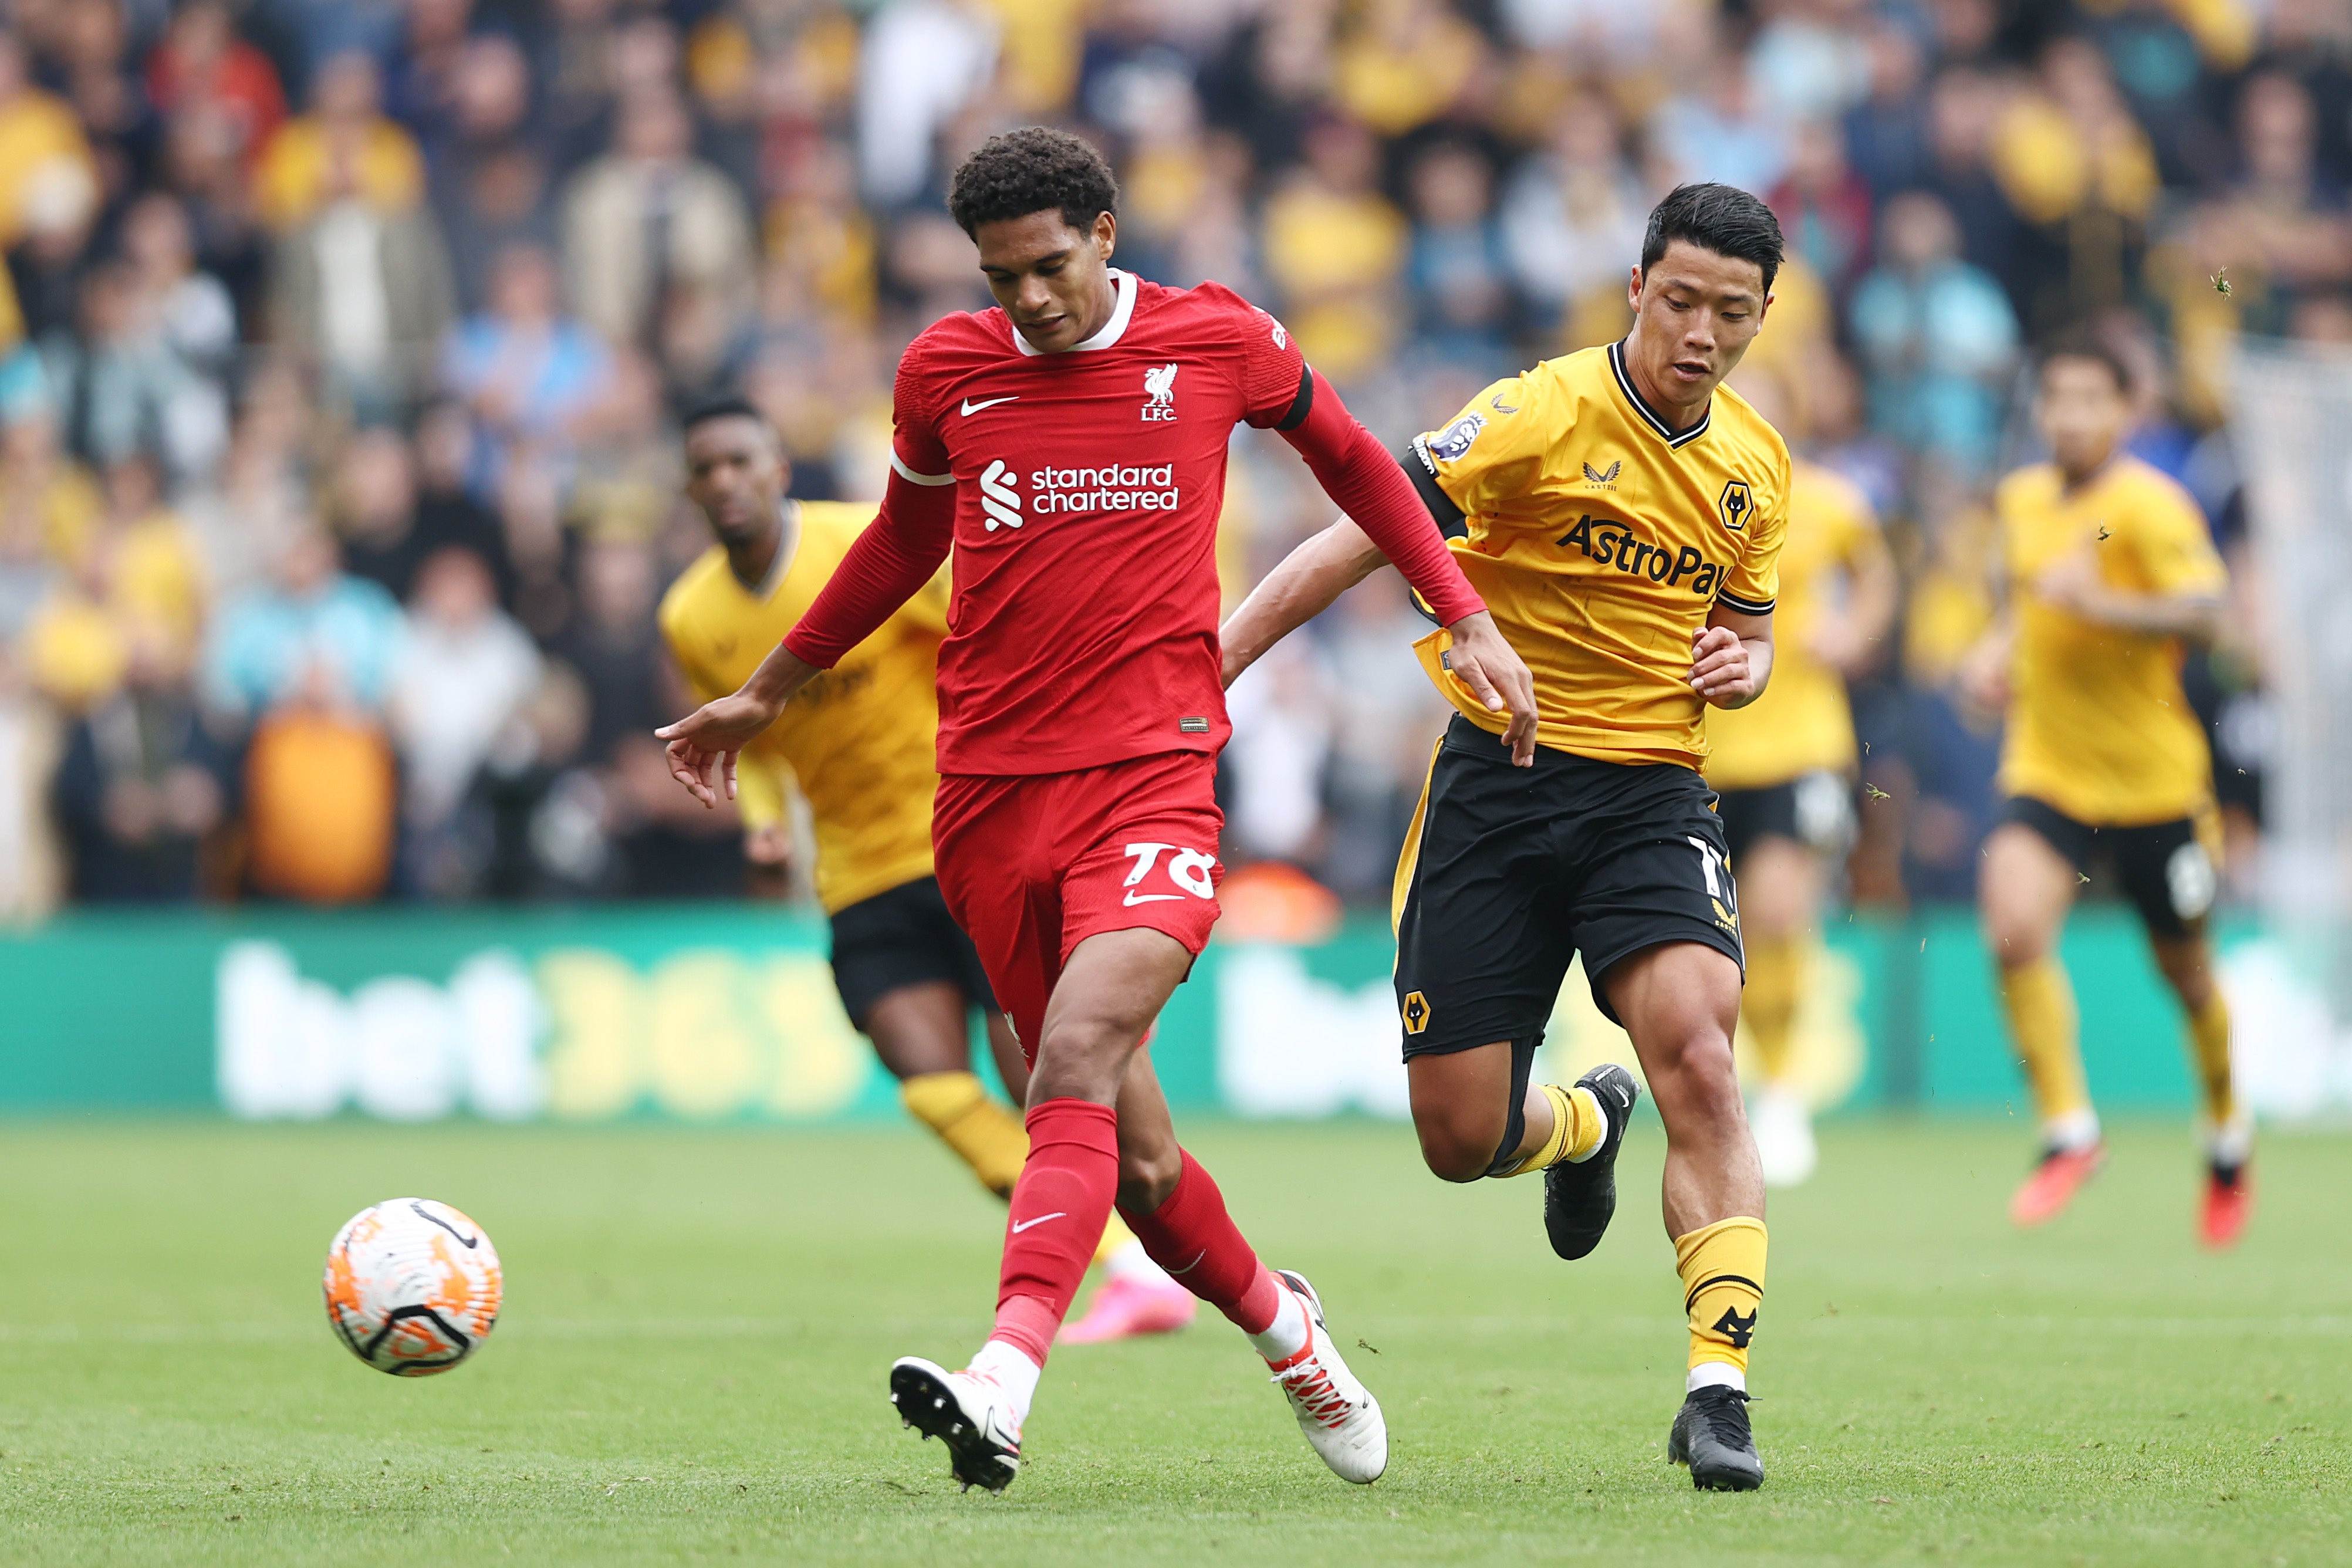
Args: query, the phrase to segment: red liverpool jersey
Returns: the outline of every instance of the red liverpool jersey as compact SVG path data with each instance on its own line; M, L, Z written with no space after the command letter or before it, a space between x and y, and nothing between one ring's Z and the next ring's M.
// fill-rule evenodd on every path
M1115 270L1116 308L1103 329L1070 351L1046 355L1029 346L1000 309L947 316L925 331L902 356L896 383L894 468L916 484L955 485L952 631L940 650L940 771L961 775L1060 773L1171 751L1215 752L1230 734L1222 686L1215 545L1232 431L1238 423L1274 427L1305 406L1310 383L1300 353L1280 323L1219 284L1173 289Z

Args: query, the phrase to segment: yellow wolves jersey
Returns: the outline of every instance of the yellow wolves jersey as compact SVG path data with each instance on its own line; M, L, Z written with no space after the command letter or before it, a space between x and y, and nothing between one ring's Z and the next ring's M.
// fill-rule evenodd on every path
M747 826L761 826L782 819L787 778L797 784L811 808L817 850L814 881L819 900L829 913L933 872L931 831L938 710L935 679L938 645L947 631L948 594L944 573L874 634L797 693L773 725L741 753L738 801ZM870 504L802 502L796 552L763 585L748 590L732 575L724 549L714 546L684 573L663 597L658 622L675 658L700 701L735 691L804 613L878 509Z
M1822 465L1801 460L1793 464L1788 531L1780 563L1780 596L1774 616L1774 659L1768 689L1755 702L1738 710L1708 709L1705 718L1710 753L1704 772L1717 790L1764 788L1817 771L1849 772L1857 762L1857 747L1843 676L1810 651L1822 612L1839 592L1841 574L1886 551L1869 501L1853 483Z
M1540 744L1602 761L1698 766L1706 754L1703 700L1689 687L1692 641L1717 603L1745 614L1769 614L1778 594L1778 561L1790 496L1790 459L1779 434L1729 387L1717 388L1706 416L1678 433L1640 399L1623 365L1621 344L1557 358L1485 389L1443 429L1415 438L1414 455L1463 519L1449 542L1463 569L1535 678ZM1471 721L1497 734L1506 727L1442 663L1451 635L1440 631L1415 646L1437 686Z
M2220 593L2228 578L2195 502L2177 482L2138 459L2119 456L2079 492L2069 495L2054 465L2030 466L2004 479L1995 499L2016 629L2000 783L2008 794L2036 798L2080 822L2100 826L2146 825L2189 816L2212 793L2207 738L2183 691L2179 676L2183 650L2179 638L2095 625L2046 602L2033 591L2040 575L2068 556L2092 551L2103 583L2115 589L2143 594Z

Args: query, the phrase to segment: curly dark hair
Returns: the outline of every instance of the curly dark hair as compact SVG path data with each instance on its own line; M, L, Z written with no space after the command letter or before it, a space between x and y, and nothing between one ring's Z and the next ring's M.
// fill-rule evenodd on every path
M1772 210L1754 195L1733 186L1709 183L1679 185L1657 205L1649 217L1641 260L1644 274L1660 261L1670 243L1678 239L1719 255L1758 264L1765 290L1769 294L1783 258L1784 244L1781 228Z
M1100 213L1117 213L1118 187L1109 165L1096 148L1074 133L1045 126L1028 126L992 136L964 160L953 175L948 203L952 219L971 237L983 224L1056 208L1072 229L1088 230Z

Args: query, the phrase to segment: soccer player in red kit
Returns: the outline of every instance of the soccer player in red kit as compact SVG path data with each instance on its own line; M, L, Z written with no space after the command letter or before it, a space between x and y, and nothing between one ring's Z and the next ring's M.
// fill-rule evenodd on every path
M735 755L803 686L872 632L953 552L951 632L940 648L937 874L1033 1064L1026 1118L1032 1148L1011 1200L994 1331L963 1371L909 1357L891 1368L890 1396L905 1421L947 1442L956 1479L1001 1490L1018 1471L1020 1431L1045 1362L1114 1202L1156 1262L1243 1329L1286 1393L1303 1433L1336 1474L1369 1483L1385 1468L1386 1432L1378 1404L1344 1363L1305 1279L1267 1269L1231 1220L1213 1180L1178 1143L1143 1039L1203 946L1217 916L1219 813L1212 794L1215 755L1230 732L1222 694L1214 545L1231 429L1242 421L1279 431L1453 630L1452 666L1495 711L1511 714L1510 742L1522 763L1533 759L1533 688L1396 463L1350 416L1275 320L1219 285L1166 289L1112 268L1117 185L1099 154L1067 132L1031 127L990 139L956 171L950 198L1000 309L943 317L908 347L896 377L893 473L882 509L804 617L740 690L663 730L674 774L708 805L732 784Z

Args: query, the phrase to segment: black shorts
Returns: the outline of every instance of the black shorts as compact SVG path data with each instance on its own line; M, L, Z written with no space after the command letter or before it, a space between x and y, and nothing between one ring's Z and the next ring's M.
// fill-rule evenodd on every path
M1851 849L1856 826L1851 783L1837 773L1820 770L1775 784L1749 789L1726 789L1717 794L1717 814L1723 825L1733 864L1743 865L1748 854L1760 837L1778 837L1791 839L1826 856L1841 857Z
M993 1011L996 1003L978 954L971 940L950 915L935 877L926 876L844 908L831 917L833 971L848 1017L862 1029L873 1005L893 990L942 980L960 986L971 1005Z
M1514 768L1500 740L1457 716L1439 747L1399 871L1395 912L1398 945L1395 982L1407 1058L1541 1037L1573 956L1581 952L1595 1002L1615 1020L1600 982L1612 964L1642 949L1685 940L1709 945L1745 965L1726 839L1710 792L1697 772L1674 764L1633 765L1595 761L1538 746L1532 768Z
M2151 934L2160 937L2182 937L2199 932L2219 890L2215 852L2220 827L2210 813L2146 826L2099 826L2084 824L2032 797L2011 797L2002 809L2000 821L2022 825L2038 834L2082 875L2091 875L2103 857L2111 862L2124 896L2135 906Z

